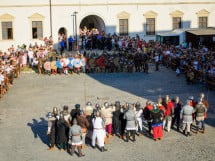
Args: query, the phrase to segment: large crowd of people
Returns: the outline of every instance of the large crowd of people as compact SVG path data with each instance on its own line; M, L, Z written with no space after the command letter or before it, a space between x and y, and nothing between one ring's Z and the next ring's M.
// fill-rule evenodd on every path
M195 99L191 95L184 104L178 97L172 98L168 95L163 98L160 96L156 102L147 101L145 105L139 104L141 102L120 104L120 101L116 101L113 105L105 101L103 105L97 104L93 106L91 102L87 102L85 107L81 107L80 104L76 104L69 113L69 108L66 104L61 111L58 107L53 107L53 111L48 113L48 127L47 134L49 142L49 150L54 150L56 146L60 150L64 150L73 155L75 154L75 150L77 147L79 157L85 156L82 151L85 147L90 147L94 149L97 147L101 152L107 151L104 144L108 144L111 137L117 137L127 142L135 142L137 141L136 137L143 135L152 138L153 141L162 140L165 136L163 131L170 132L174 129L187 137L191 136L192 134L205 133L205 120L207 117L207 113L209 105L205 97L204 93L200 93L199 98Z
M50 38L44 37L44 44L28 44L30 45L23 44L16 47L12 45L8 49L7 51L0 51L0 78L1 84L0 92L1 96L8 91L9 87L13 84L14 77L18 77L21 68L28 66L40 74L47 74L52 75L59 74L88 73L109 72L107 73L118 72L141 72L148 73L150 63L155 63L155 71L159 71L159 66L162 65L175 70L177 75L184 74L188 84L192 84L198 82L204 83L207 88L211 89L215 89L215 53L214 49L209 49L205 46L199 46L198 49L193 47L185 42L178 46L163 44L153 41L146 42L137 35L134 37L105 34L104 32L100 32L96 29L89 30L86 27L80 31L80 41L74 49L74 40L71 36L67 39L66 35L62 34L59 37L58 48L54 48L54 43L51 36ZM89 49L87 44L91 44Z
M84 27L80 34L80 42L76 45L75 54L71 51L74 50L73 39L71 36L67 39L65 35L59 36L58 49L54 48L52 37L44 39L44 44L39 45L36 43L28 46L24 44L16 47L12 46L5 52L0 51L0 92L1 96L6 93L13 84L13 80L19 76L20 69L27 66L37 70L39 74L60 74L87 73L106 72L110 73L115 72L143 72L148 73L149 69L149 63L155 63L154 71L159 71L159 66L162 65L168 68L171 68L176 71L177 76L184 72L188 85L198 81L206 83L207 87L214 88L215 84L215 53L213 49L209 49L200 45L198 49L187 46L186 42L178 46L163 44L153 41L146 42L137 35L132 38L128 36L108 35L95 29L91 31ZM127 142L131 141L135 143L136 137L143 134L146 127L142 124L147 122L147 135L156 141L160 140L164 137L163 132L164 129L169 132L176 127L176 131L181 131L185 136L191 136L191 126L195 127L195 133L205 132L205 121L208 104L202 93L198 99L194 101L192 96L183 104L178 97L171 99L168 95L164 98L158 98L156 103L147 100L145 107L138 102L131 104L127 103L122 106L118 100L115 104L104 103L104 105L95 104L94 107L89 101L85 107L81 108L79 104L76 104L74 109L69 112L69 107L65 106L59 112L58 108L54 107L52 112L48 113L48 128L47 133L49 140L49 150L53 150L56 145L61 150L69 150L72 156L77 148L80 157L84 156L82 151L88 143L93 148L97 147L103 152L108 150L104 147L112 136L117 136ZM98 50L103 52L98 53Z
M20 72L20 68L18 64L18 58L16 54L10 48L11 52L4 52L0 51L0 98L6 93L13 84L14 82L14 78L18 78Z
M106 72L110 73L115 72L141 72L148 73L149 69L149 63L155 63L155 71L159 71L159 66L162 65L168 68L170 67L176 71L177 76L183 73L188 84L192 84L196 82L203 82L207 88L215 88L215 53L214 49L209 49L205 46L199 46L197 49L192 47L191 43L184 42L178 46L163 44L153 41L146 42L137 35L135 37L125 36L120 36L116 34L106 34L104 32L94 28L90 30L85 27L80 30L79 43L74 45L75 38L70 35L68 39L64 33L59 34L58 47L56 48L52 39L52 37L46 38L45 36L43 44L28 44L30 45L23 44L16 47L12 45L8 49L7 51L0 51L0 76L1 86L0 90L1 96L8 91L9 87L13 84L14 77L18 77L21 68L27 66L38 72L38 74L47 74L52 75L59 74L88 73Z

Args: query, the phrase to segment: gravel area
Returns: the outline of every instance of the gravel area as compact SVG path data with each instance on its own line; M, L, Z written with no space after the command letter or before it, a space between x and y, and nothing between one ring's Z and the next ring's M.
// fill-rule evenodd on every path
M63 161L74 160L93 161L91 160L104 161L174 161L214 161L215 147L215 141L214 137L215 131L215 98L215 91L208 91L203 85L199 83L192 85L187 85L184 76L176 77L175 71L162 67L160 71L154 72L154 66L150 66L150 74L138 73L112 73L69 75L55 75L57 76L40 75L33 73L22 73L20 77L16 79L14 85L10 88L9 92L0 99L0 161L53 161L58 160ZM172 97L179 96L183 102L188 96L192 95L197 98L200 92L204 92L210 104L205 134L200 133L197 135L193 133L191 137L185 137L182 133L172 130L169 132L164 132L164 138L160 141L154 141L145 135L140 135L135 143L127 143L116 137L111 138L109 144L105 147L109 150L103 154L98 149L94 149L88 147L82 151L87 156L80 158L77 156L71 156L66 152L62 152L56 149L51 152L47 150L47 140L46 136L47 122L46 114L55 106L61 109L63 105L68 105L71 110L77 102L83 107L86 101L91 101L93 104L106 102L114 103L118 99L121 103L130 102L134 103L138 100L143 106L147 100L157 101L158 96L168 94Z

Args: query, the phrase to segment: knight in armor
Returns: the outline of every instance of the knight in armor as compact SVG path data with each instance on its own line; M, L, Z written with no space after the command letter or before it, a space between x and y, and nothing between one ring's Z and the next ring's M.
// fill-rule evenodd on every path
M163 111L159 108L157 104L153 104L153 108L150 112L150 117L152 120L152 126L153 134L153 138L156 142L157 139L161 140L163 136L162 123L163 115Z
M86 104L85 111L84 111L87 116L90 116L92 114L93 110L92 104L89 100Z
M54 113L49 112L47 118L48 116L48 128L47 133L49 145L49 150L54 150L54 148L56 137L55 139L56 133L56 119L53 114Z
M82 130L80 126L78 124L77 126L77 121L76 119L73 120L73 124L70 128L69 132L69 136L72 148L71 146L71 155L73 156L74 153L77 146L78 152L79 157L81 157L85 155L83 154L82 153L81 147L82 145Z
M202 103L206 106L208 112L209 104L208 102L205 98L205 94L204 93L200 93L200 98L202 99ZM207 114L206 111L204 115L205 119L207 118Z
M116 101L115 104L115 111L113 113L113 133L118 136L122 136L123 133L122 132L121 125L122 127L122 121L123 113L121 111L121 106L119 101Z
M142 132L143 128L142 126L143 118L143 108L142 110L140 102L136 102L135 107L136 112L135 110L135 112L137 120L137 124L136 129L137 135L139 135L138 132L142 133L143 131Z
M95 148L96 140L97 138L97 143L102 153L103 152L108 150L104 148L104 144L105 132L105 124L103 118L101 116L100 112L98 111L97 110L96 115L92 120L93 129L92 142L92 147Z
M80 104L76 104L75 107L75 109L72 109L70 113L72 120L73 123L74 118L75 120L77 116L80 112Z
M181 111L180 113L180 117L182 121L183 125L182 130L183 128L183 134L187 136L191 136L190 130L192 129L190 127L193 121L193 117L192 114L194 113L194 109L191 105L190 107L190 100L187 100L186 105L183 106ZM186 133L187 130L187 135Z
M85 148L86 146L85 141L87 133L87 129L89 128L89 123L87 119L84 115L84 114L83 110L80 110L79 114L77 116L77 122L80 127L81 125L82 131L82 139L83 145L82 143L82 148Z
M130 138L130 136L131 136L133 140L131 141L135 142L136 141L135 137L136 131L137 120L134 109L133 109L132 105L129 104L128 106L128 110L126 113L125 111L124 118L126 121L126 126L125 128L126 140L124 141L128 142Z
M61 151L62 149L65 150L67 149L68 133L67 128L68 130L69 126L65 120L64 117L63 112L60 112L59 119L58 121L57 119L56 125L57 129L56 142L58 146L58 147Z
M205 131L205 121L204 123L205 118L204 115L207 111L207 109L205 105L203 104L202 99L203 98L199 98L198 102L195 107L196 117L196 123L197 127L196 134L198 134L200 127L200 122L202 126L202 133L206 132Z
M104 105L104 106L101 111L103 118L104 116L105 123L105 127L108 137L111 137L112 135L112 123L113 111L114 111L113 107L112 107L107 103L109 102L105 102Z
M171 128L173 129L176 122L177 130L178 131L179 131L180 125L180 114L182 106L182 103L180 101L178 95L173 102L174 106L174 115L172 119L172 123Z

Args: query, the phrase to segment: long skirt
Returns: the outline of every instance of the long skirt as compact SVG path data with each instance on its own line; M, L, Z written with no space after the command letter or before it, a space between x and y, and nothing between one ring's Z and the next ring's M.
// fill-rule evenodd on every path
M159 126L154 126L152 127L153 131L153 139L159 139L163 137L162 125L157 125Z

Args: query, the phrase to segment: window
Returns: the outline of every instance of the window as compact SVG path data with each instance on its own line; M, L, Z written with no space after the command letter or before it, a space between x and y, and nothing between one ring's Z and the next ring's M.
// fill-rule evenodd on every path
M128 35L128 19L119 19L119 34L122 35Z
M155 35L155 18L146 18L146 35Z
M3 22L1 23L2 27L2 39L5 40L9 40L13 39L13 33L12 22L11 21L9 22Z
M180 29L182 25L181 24L181 17L173 17L173 30L176 29Z
M207 22L208 24L207 20L208 22L208 17L199 17L199 28L207 28Z
M32 38L35 39L43 38L43 34L42 21L32 21Z

